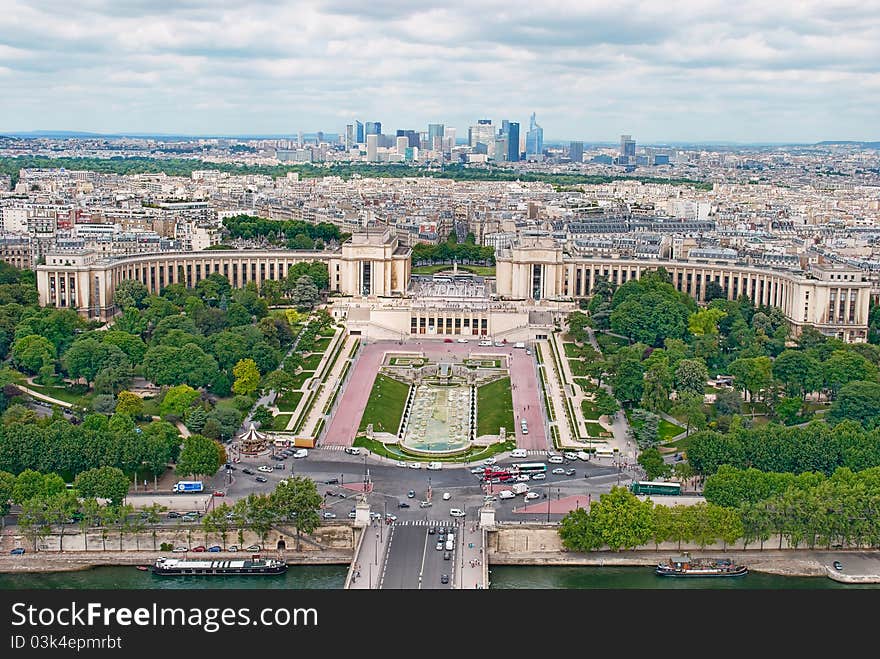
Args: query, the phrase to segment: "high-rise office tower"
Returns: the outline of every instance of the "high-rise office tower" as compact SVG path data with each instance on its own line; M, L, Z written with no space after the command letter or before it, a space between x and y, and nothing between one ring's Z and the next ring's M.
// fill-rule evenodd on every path
M362 122L355 120L355 139L357 144L363 144L365 136L364 133L364 126Z
M428 124L427 147L429 149L438 151L442 149L442 140L444 136L444 124Z
M408 146L416 148L420 147L420 141L419 132L412 130L398 129L396 132L396 137L405 136L409 142Z
M506 135L501 134L495 139L494 148L494 152L492 155L495 160L500 162L507 160L508 154L508 138Z
M378 134L368 134L366 137L366 144L367 160L370 162L378 162Z
M518 122L508 122L506 135L508 144L507 149L507 161L512 162L516 162L520 160L520 152L519 148L520 140L520 126Z
M530 122L526 137L526 152L527 158L531 156L537 156L543 154L543 130L541 126L536 123L536 116L533 112L530 117Z
M456 127L446 127L444 130L444 139L449 141L453 149L456 145Z
M404 135L398 135L396 139L396 149L398 154L405 155L406 149L410 148L409 138ZM401 130L397 132L402 132Z
M570 142L569 151L569 157L572 162L579 163L583 161L583 142L578 141Z
M487 150L494 147L494 141L495 137L491 119L480 119L476 125L470 127L469 132L469 142L470 146L476 148L478 144L483 144Z
M365 135L378 135L382 133L381 122L365 122Z
M636 143L631 135L621 135L620 141L619 164L635 164Z
M347 124L345 128L344 147L346 151L352 148L354 141L354 124Z

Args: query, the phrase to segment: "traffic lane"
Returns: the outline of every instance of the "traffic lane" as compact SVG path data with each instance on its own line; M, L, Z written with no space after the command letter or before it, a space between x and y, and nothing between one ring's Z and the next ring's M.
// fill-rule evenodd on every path
M427 559L426 552L435 550L427 547L428 536L427 527L394 525L393 533L384 570L384 575L381 585L382 589L419 589L419 574L422 568L422 561ZM364 566L361 566L361 573L364 573Z
M441 550L436 549L439 542L439 534L427 535L427 546L422 583L422 589L452 589L458 542L455 542L455 550L450 552L451 556L450 560L444 560L445 548L445 541ZM446 585L440 581L443 574L449 576L449 581ZM453 526L456 537L458 536L457 527ZM446 525L447 530L451 525Z

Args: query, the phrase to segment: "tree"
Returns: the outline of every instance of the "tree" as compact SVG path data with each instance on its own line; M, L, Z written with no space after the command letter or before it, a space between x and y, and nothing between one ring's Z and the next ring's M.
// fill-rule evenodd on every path
M135 280L123 280L117 284L113 297L114 301L121 311L125 311L131 308L139 309L143 308L144 303L149 294L146 286L139 281Z
M786 350L777 356L772 365L772 371L773 377L782 382L789 394L805 397L807 393L817 390L822 384L821 368L819 362L811 356L801 350Z
M216 533L220 535L224 552L226 549L228 533L231 527L231 520L228 516L232 511L229 505L224 503L207 512L201 521L203 529L206 534L206 545L207 543L207 533Z
M669 475L672 470L671 466L663 461L663 457L657 448L652 447L640 452L638 462L644 469L648 480L656 480L661 477L665 477Z
M631 549L648 543L654 534L652 506L651 500L642 501L624 487L612 487L610 493L601 494L599 501L592 504L589 515L604 544L614 551L618 551L623 548Z
M297 279L291 293L291 298L293 302L298 308L305 309L312 309L319 300L319 292L312 279L308 275L303 275Z
M9 514L13 497L13 493L16 480L14 475L5 471L0 471L0 528L5 527L5 517Z
M159 408L161 416L172 415L179 417L183 417L186 412L201 395L200 393L188 385L182 384L168 389L163 398Z
M258 388L260 381L260 372L254 360L249 358L238 361L233 370L233 374L236 378L232 388L236 394L247 395L251 394Z
M129 391L122 391L117 395L115 413L125 414L134 419L140 417L143 412L143 401L141 397Z
M93 497L109 499L113 506L119 506L127 495L129 487L129 480L120 468L105 466L84 471L78 474L74 482L75 487L80 496L87 498Z
M237 432L241 424L242 416L237 409L224 405L218 405L208 414L208 418L206 422L206 427L213 422L217 423L218 429L219 439L228 440ZM202 433L205 434L204 428Z
M811 325L806 325L801 331L797 340L798 345L803 351L823 344L828 338Z
M680 396L685 395L703 396L706 383L708 379L708 371L704 362L699 359L682 359L678 364L675 370L675 384L677 392Z
M44 498L46 518L49 523L58 525L60 528L59 551L63 551L63 542L65 525L72 522L73 515L78 512L80 506L77 497L71 492L66 490Z
M38 544L51 533L51 521L48 514L47 509L46 497L42 495L29 498L21 503L21 511L18 517L18 524L25 536L31 541L35 551L38 551Z
M297 476L284 481L280 482L271 496L272 503L281 519L288 519L295 522L297 534L297 551L301 550L301 534L312 534L318 527L320 523L319 511L323 500L322 496L318 493L315 481L307 477Z
M184 439L182 449L175 470L178 475L210 475L217 472L221 464L226 463L226 453L222 446L216 442L198 434L194 434Z
M31 469L26 469L17 475L12 491L12 501L20 505L30 499L37 497L48 497L64 491L65 487L64 481L55 474L44 474Z
M247 524L249 528L258 535L262 544L264 544L266 536L273 525L277 522L279 517L276 509L270 497L266 495L251 494L245 499L246 503Z
M85 338L74 342L65 353L62 359L65 369L72 378L84 378L88 384L94 381L98 373L105 368L122 366L128 364L128 358L122 350L113 344L103 343L91 338Z
M636 359L632 358L628 358L623 360L618 364L611 383L614 390L615 397L619 400L625 402L632 402L641 400L643 392L643 371L641 363Z
M688 317L688 328L691 333L696 336L710 336L719 334L719 322L728 315L725 312L717 308L706 308L698 311L692 314Z
M772 360L768 357L755 357L753 358L741 358L734 361L729 365L728 370L734 378L734 386L748 393L750 403L759 391L768 387L772 381Z
M270 425L274 417L271 411L266 407L262 405L256 407L251 415L251 420L256 423L258 423L262 426Z
M610 325L613 331L649 345L656 346L662 345L663 340L668 337L681 338L685 333L688 309L678 301L655 291L650 291L644 294L632 296L613 308L610 317ZM620 292L625 287L621 287L615 295L615 301Z
M716 393L715 404L715 408L718 415L725 416L730 416L741 413L742 407L742 397L740 393L734 389L730 388L725 388L720 390Z
M836 395L845 384L854 381L876 381L878 372L877 367L859 354L846 350L836 350L821 364L826 386Z
M38 373L41 367L53 360L56 354L55 347L52 342L40 335L27 335L15 341L12 348L13 359L17 366L29 373L34 374Z
M846 420L856 421L869 430L880 427L880 383L865 381L852 381L842 386L827 415L829 423L836 424Z
M723 287L718 283L712 280L706 284L704 296L705 302L709 303L713 300L718 299L722 299L726 300L727 294Z
M664 411L669 405L669 396L673 382L670 371L668 358L664 356L650 362L644 374L643 393L641 400L642 407L653 412Z
M658 440L659 417L655 414L643 409L633 409L632 414L633 422L631 426L631 433L636 443L640 448L644 448L654 446Z
M803 406L803 402L801 398L797 397L786 397L777 403L774 409L776 416L780 419L787 425L793 425L799 420L801 411Z
M703 407L703 394L697 396L690 394L680 397L672 409L673 414L680 417L685 417L686 425L686 436L688 436L692 426L698 429L704 428L706 424L706 416Z
M603 389L599 389L594 395L593 406L600 415L614 416L620 408L619 404L615 398L609 394Z
M184 422L187 428L192 432L201 433L206 424L208 419L207 413L203 407L197 406L189 409L186 413L184 418Z
M585 552L600 548L604 545L601 536L587 510L579 507L569 513L562 519L558 532L564 547L570 551Z

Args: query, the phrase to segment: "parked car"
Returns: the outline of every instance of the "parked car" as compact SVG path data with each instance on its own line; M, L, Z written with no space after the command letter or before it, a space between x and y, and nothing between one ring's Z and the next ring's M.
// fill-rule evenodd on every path
M323 518L326 519L334 519L336 518L336 514L328 511L323 513Z
M481 462L485 465L493 465L497 463L497 458L493 457L495 456L490 456Z
M13 555L21 555L25 554L25 548L19 547L11 550L10 554Z
M274 471L272 466L267 465L263 465L259 467L258 466L258 471L265 473L271 473Z
M421 469L422 467L421 463L419 462L409 462L407 466L412 469Z
M216 490L213 492L213 496L218 497L224 497L226 493L222 490Z
M281 463L278 463L274 465L274 469L277 470L283 470L285 469L285 465Z
M448 584L449 582L449 575L445 574L444 573L441 577L441 584Z
M355 519L356 517L356 512L350 512L348 515L349 518L351 519Z
M449 338L445 338L444 341L444 343L453 343L453 339Z
M283 461L287 457L283 455L278 454L280 455L273 455L269 457L273 460L279 461Z
M195 547L190 551L197 552L203 552L207 551L207 549L204 545L200 545Z
M436 544L435 549L439 551L442 551L444 548L444 542L442 541L438 541Z
M436 530L435 527L429 527L428 532L429 535L433 535L436 534Z
M256 551L261 551L262 547L257 544L255 544L250 546L245 550L253 552Z
M325 484L332 485L339 484L339 479L337 478L331 478L324 481Z
M443 560L451 560L451 552L449 551L444 551L443 558Z
M169 511L171 512L168 512L166 517L169 519L174 519L179 518L181 517L180 513L173 511Z
M172 551L175 553L181 553L188 552L188 548L184 546L176 546L178 547L174 547Z
M268 479L263 476L256 476L255 479L256 482L264 483L268 482Z
M213 545L215 546L208 547L207 551L210 552L218 552L222 551L222 548L218 545Z
M468 340L464 338L460 338L456 340L458 341L456 342L461 343L468 343Z
M231 545L233 546L229 546L227 549L228 552L235 552L239 551L239 547L236 545Z
M306 458L308 455L308 450L306 449L298 449L293 453L292 457L295 459Z
M253 475L255 472L252 470L248 468L243 468L242 471L243 474L249 475Z
M402 460L398 460L397 462L396 460L396 466L399 467L407 467L407 463L406 462Z

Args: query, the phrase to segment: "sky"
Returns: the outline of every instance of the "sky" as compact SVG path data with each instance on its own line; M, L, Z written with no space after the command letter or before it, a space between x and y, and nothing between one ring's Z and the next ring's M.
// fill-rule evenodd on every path
M809 142L838 139L879 140L880 131L880 0L787 0L547 0L524 2L513 0L326 0L322 2L247 0L0 0L0 132L51 130L192 134L292 134L319 131L342 133L352 120L381 121L386 134L398 129L426 130L428 122L455 126L460 138L480 118L519 120L523 132L533 111L547 141L573 139L614 142L625 132L641 143L670 141Z

